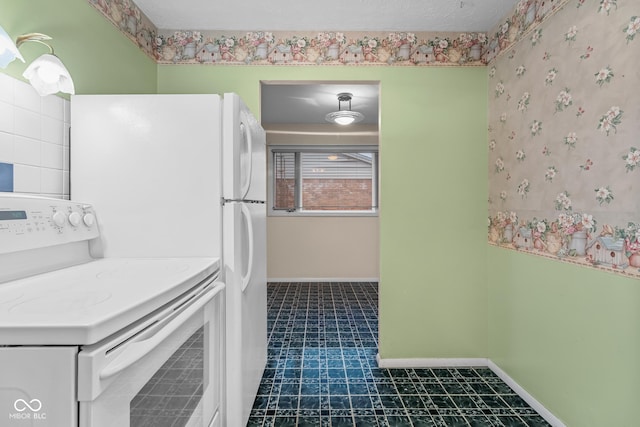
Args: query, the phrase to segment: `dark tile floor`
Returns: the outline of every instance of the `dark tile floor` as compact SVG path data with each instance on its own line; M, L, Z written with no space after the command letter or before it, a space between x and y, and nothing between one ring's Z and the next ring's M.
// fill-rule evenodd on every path
M378 296L377 283L270 283L268 287L268 316L269 348L267 366L247 426L363 426L367 427L384 426L549 426L549 424L487 367L447 369L379 369L376 363L378 320L377 312Z

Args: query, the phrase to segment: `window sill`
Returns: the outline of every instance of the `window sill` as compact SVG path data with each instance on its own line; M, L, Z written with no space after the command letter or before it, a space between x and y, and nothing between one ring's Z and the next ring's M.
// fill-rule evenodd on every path
M268 217L377 217L379 210L371 211L319 211L307 210L291 212L280 210L273 210L268 213Z

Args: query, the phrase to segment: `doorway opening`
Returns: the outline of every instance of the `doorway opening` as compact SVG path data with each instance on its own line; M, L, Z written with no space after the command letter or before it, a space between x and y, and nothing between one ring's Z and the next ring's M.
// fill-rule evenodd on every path
M360 281L377 282L379 277L379 167L380 81L261 81L261 124L267 133L268 279L274 281L317 282ZM359 116L355 123L344 126L328 120L335 112L353 111Z

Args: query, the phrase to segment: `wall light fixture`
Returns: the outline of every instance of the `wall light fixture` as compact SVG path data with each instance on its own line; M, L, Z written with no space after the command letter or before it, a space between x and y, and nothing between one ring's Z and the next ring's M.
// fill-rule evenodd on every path
M23 75L40 95L44 96L60 92L71 94L75 93L74 84L69 72L61 61L54 53L53 47L44 40L52 40L50 36L39 33L31 33L18 36L15 46L19 47L26 42L35 42L49 47L49 53L44 54L37 58L28 66Z

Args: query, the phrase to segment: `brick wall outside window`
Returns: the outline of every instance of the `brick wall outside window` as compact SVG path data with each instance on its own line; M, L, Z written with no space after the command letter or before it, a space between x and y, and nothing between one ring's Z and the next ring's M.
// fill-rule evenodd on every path
M275 202L273 206L277 209L291 209L295 207L295 179L276 179L275 190Z
M372 183L370 179L304 179L303 184L302 204L305 210L370 210L372 206ZM276 184L276 200L275 207L280 208L294 208L294 179L277 179Z

